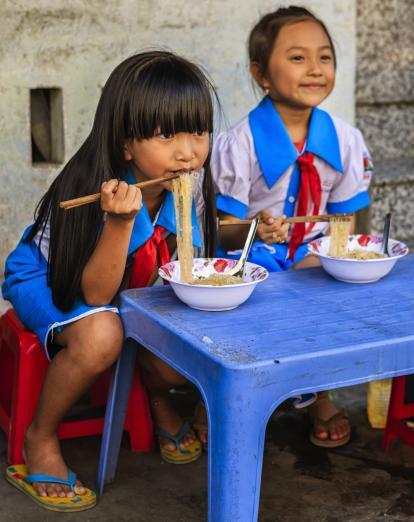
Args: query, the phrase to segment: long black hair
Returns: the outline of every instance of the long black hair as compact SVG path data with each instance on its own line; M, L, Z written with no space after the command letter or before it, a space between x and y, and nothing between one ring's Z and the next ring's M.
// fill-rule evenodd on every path
M213 126L213 96L218 99L211 83L197 66L181 57L166 51L147 51L128 58L115 68L104 86L97 108L91 132L79 149L63 168L37 206L34 223L26 241L33 239L38 232L43 233L46 224L50 221L50 241L48 263L48 283L51 288L54 304L63 310L69 310L81 292L81 281L82 273L94 249L102 226L103 214L99 203L90 204L67 211L59 208L59 202L99 191L103 181L125 177L129 164L124 158L124 144L131 139L141 140L153 137L156 130L167 133L208 131L212 136ZM203 192L205 207L203 228L206 256L214 256L216 237L216 221L215 198L211 175L209 154L204 167Z

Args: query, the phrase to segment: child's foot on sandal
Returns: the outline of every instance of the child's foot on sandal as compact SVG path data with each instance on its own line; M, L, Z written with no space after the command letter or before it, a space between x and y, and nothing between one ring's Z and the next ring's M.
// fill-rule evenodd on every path
M67 479L68 475L68 469L62 457L57 436L46 437L38 435L33 427L29 427L26 434L24 449L24 454L27 467L30 474L34 474L45 475ZM56 483L47 483L35 482L32 485L40 497L63 498L72 498L78 495L85 495L87 489L78 481L75 482L75 492L71 490L68 485Z
M96 496L94 492L85 487L76 479L76 475L70 470L66 466L61 455L57 436L51 436L39 435L34 428L30 427L26 434L24 453L27 464L10 465L6 470L6 480L36 503L47 510L63 512L79 512L93 508L96 504Z
M313 421L313 425L310 437L311 442L316 445L322 447L338 447L347 444L350 439L351 429L346 412L343 408L338 408L330 399L327 392L318 393L318 399L308 409Z
M188 423L184 423L180 416L173 409L167 396L165 396L151 399L151 407L155 423L157 427L156 431L160 449L161 457L166 461L170 463L183 464L195 461L201 456L201 445L195 433Z

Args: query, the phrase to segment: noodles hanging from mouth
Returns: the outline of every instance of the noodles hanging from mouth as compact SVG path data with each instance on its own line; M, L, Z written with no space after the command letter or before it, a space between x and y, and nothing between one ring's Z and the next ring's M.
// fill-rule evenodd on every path
M177 252L180 265L180 278L182 282L188 283L192 282L193 278L192 274L193 260L192 225L192 191L194 181L198 174L197 172L192 172L187 174L183 174L172 180L172 187L174 200L176 223Z
M184 283L189 283L197 285L223 286L243 283L242 278L237 277L224 274L211 274L208 278L194 279L192 272L193 264L192 222L192 194L194 181L198 175L197 171L186 174L183 174L172 180L172 188L174 199L176 222L177 253L180 266L180 280Z

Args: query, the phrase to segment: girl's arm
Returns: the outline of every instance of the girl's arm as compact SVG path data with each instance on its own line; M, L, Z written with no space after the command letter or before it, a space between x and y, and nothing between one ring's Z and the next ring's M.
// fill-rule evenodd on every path
M141 191L134 186L117 180L111 180L102 184L101 193L101 207L107 214L103 229L93 253L83 271L81 285L84 298L87 304L93 306L101 306L109 304L117 293L122 281L125 269L130 239L135 217L142 205Z
M258 214L260 221L257 231L257 238L265 243L269 244L277 242L285 242L288 236L289 224L284 223L285 216L281 216L274 218L268 209L265 209ZM219 218L235 221L235 225L228 225L220 227L220 242L225 250L233 250L242 248L247 237L248 229L247 225L236 225L239 219L231 215L219 211Z

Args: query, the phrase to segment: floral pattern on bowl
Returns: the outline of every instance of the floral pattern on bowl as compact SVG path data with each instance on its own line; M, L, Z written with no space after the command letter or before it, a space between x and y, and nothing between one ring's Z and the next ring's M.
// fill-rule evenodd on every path
M189 306L198 310L211 311L222 311L234 309L248 299L257 284L265 280L269 275L266 269L253 263L247 262L244 269L243 281L239 284L221 286L203 285L195 285L181 282L179 261L172 261L159 268L159 274L162 278L170 283L173 290L179 299ZM229 270L238 262L236 260L217 258L197 258L193 260L193 276L196 278L205 278L212 274L217 273L225 274Z
M195 258L193 261L193 274L194 278L205 278L215 273L217 273L225 275L227 271L234 267L238 260L219 258ZM246 263L243 278L243 282L238 285L230 285L233 286L238 286L249 283L262 281L268 277L268 271L264 268L258 265L251 263ZM180 282L180 272L179 263L175 261L163 265L159 270L159 274L164 280L178 282L182 284L189 284Z
M389 257L364 260L347 258L333 258L328 255L330 243L330 236L326 236L310 242L308 247L309 253L319 257L323 268L331 275L340 281L354 283L363 283L374 282L388 274L394 266L398 259L408 254L409 248L403 243L389 238L388 248L391 253ZM354 250L371 251L380 253L382 245L382 237L373 235L361 234L348 236L348 250Z
M380 253L382 244L382 236L369 235L365 234L357 234L355 235L350 235L348 239L348 250L354 250L371 251ZM338 258L333 258L328 255L330 243L330 236L325 236L325 237L317 239L309 243L309 252L316 255L329 257L333 260ZM401 257L407 254L409 250L405 244L396 240L389 239L389 250L392 254L388 259L396 257ZM362 263L384 261L384 259L379 258L375 259L363 260L350 259L342 258L342 261L346 261Z

